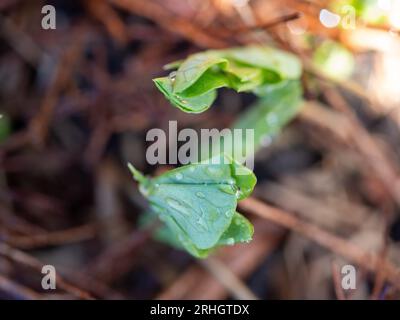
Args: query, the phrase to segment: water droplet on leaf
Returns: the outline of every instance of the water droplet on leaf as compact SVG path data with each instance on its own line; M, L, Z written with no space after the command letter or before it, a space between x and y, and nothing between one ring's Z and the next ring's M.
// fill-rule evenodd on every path
M235 195L237 199L241 198L243 194L243 192L238 188L236 191Z
M236 192L236 186L234 185L229 185L223 184L219 186L218 189L223 192L227 194L229 194L234 195Z
M176 173L175 177L176 177L177 180L182 180L183 178L183 177L182 173Z
M277 124L278 120L277 116L275 116L277 115L272 113L266 116L266 121L268 125L273 125Z
M168 77L170 80L170 81L174 82L176 78L177 73L178 72L175 71L171 72L168 76Z
M169 206L174 209L183 214L187 216L189 216L188 207L177 200L172 198L167 198L166 201Z
M207 173L214 177L219 177L223 175L223 171L220 167L219 165L211 165L207 167Z

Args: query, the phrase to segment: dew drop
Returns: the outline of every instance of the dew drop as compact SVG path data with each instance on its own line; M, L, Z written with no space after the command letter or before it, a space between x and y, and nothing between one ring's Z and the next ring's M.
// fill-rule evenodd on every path
M236 192L236 187L233 185L229 185L223 184L219 186L218 189L224 193L234 195Z
M179 201L175 199L171 198L167 198L166 201L169 206L174 209L187 216L189 216L188 210L189 208L185 205L183 204Z
M272 114L267 115L266 117L266 121L268 125L274 125L278 122L278 118L277 118L276 114L270 113Z
M237 199L241 198L243 194L243 192L238 188L236 191L235 195Z
M214 177L219 177L223 175L223 170L217 165L211 165L207 167L207 173Z
M224 213L227 218L229 218L231 216L231 212L232 211L228 210Z
M177 180L182 180L183 178L183 174L181 173L176 173L176 175L175 176Z
M184 104L188 103L188 101L184 99L180 98L182 97L176 96L177 100Z
M235 241L234 238L228 238L226 241L227 245L234 245Z
M170 81L174 82L176 78L177 73L178 72L174 71L170 73L168 77L170 80Z

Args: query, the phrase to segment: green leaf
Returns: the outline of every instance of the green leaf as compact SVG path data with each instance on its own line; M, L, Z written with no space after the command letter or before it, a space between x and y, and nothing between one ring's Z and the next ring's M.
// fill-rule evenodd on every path
M173 93L172 90L172 85L171 80L167 77L162 78L157 78L153 80L157 87L174 106L188 113L200 113L208 109L216 98L216 91L210 91L202 95L197 96L190 98L185 98Z
M136 181L137 181L143 184L143 183L147 183L147 178L144 176L143 176L141 172L135 168L132 164L128 163L128 167Z
M223 87L227 87L231 86L231 82L235 80L227 75L223 74L217 72L213 70L208 70L202 74L198 80L198 81L180 93L178 95L184 98L189 98L199 96L219 88Z
M186 238L179 238L178 234L173 232L166 224L162 225L153 232L153 238L158 241L165 243L177 249L186 250L195 257L202 258L206 257L218 247L226 245L232 245L236 243L246 243L251 241L254 230L253 226L244 216L237 212L236 211L228 228L223 234L215 247L208 249L199 249L191 242ZM153 210L141 215L139 223L142 228L145 228L159 220L157 214Z
M221 56L221 54L216 51L208 51L203 53L199 53L191 55L181 64L176 72L176 77L173 86L173 92L178 93L182 92L188 88L196 82L204 73L212 67L215 68L222 67L229 62Z
M315 67L322 73L328 77L338 80L344 80L350 77L353 72L355 65L354 58L352 54L349 50L339 43L331 40L325 40L315 51L313 57L313 62Z
M219 245L231 245L235 243L239 243L251 241L254 230L253 226L244 216L237 212L235 212L234 216L230 225L228 229L224 233L221 237L218 242Z
M251 46L231 49L227 51L227 57L252 67L261 68L277 73L282 79L298 79L301 75L302 66L299 60L296 56L285 51L270 47L253 45L255 46Z
M148 211L140 215L138 222L140 228L145 229L157 223L162 224L157 228L155 229L152 235L155 240L168 244L173 247L180 249L184 248L176 235L163 223L160 220L155 212L149 209Z
M299 80L289 80L271 85L258 89L265 91L261 94L265 95L238 116L238 120L232 125L232 129L240 129L244 130L249 129L253 130L254 136L254 140L242 139L240 144L234 139L226 139L223 136L217 141L215 146L204 146L203 154L218 154L222 151L226 154L237 161L243 161L243 157L251 152L255 153L263 146L270 142L275 135L277 135L284 126L295 117L300 110L303 103L302 96L302 88ZM248 142L252 143L252 146L247 145Z
M194 113L199 113L208 109L216 98L216 90L223 87L231 88L239 92L253 92L260 95L266 92L266 87L291 79L298 79L301 74L301 63L294 55L277 49L264 46L248 46L250 47L235 48L223 50L211 50L191 55L185 60L175 62L166 66L169 69L174 67L179 69L170 73L169 77L154 79L156 86L172 104L185 112Z
M179 68L179 67L183 62L185 60L179 60L172 62L165 65L163 67L164 70L173 70Z
M237 217L236 210L237 201L246 197L251 193L256 183L256 178L252 172L241 165L226 157L220 155L219 164L203 163L187 165L170 171L154 178L143 180L139 175L140 191L148 200L153 211L157 213L160 218L178 239L182 246L194 256L203 257L209 254L215 247L225 243L231 244L250 240L253 232L247 221L243 216ZM138 177L136 170L132 170L134 177ZM235 231L241 233L236 236ZM231 228L232 223L236 224Z
M265 88L260 88L260 90L264 90L263 95L264 97L258 100L254 105L249 107L247 111L240 115L238 121L234 123L233 128L238 129L254 129L254 150L255 152L267 141L277 134L289 121L293 119L300 109L302 104L302 88L299 80L289 80L284 82L279 83L274 86L269 86ZM247 146L243 143L243 150L238 150L241 155ZM235 159L235 154L231 156Z

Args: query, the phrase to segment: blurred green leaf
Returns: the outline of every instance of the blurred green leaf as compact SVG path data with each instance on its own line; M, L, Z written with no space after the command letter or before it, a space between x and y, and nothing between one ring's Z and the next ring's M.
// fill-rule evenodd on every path
M325 40L315 51L313 57L313 62L316 68L325 75L333 79L342 80L349 78L353 72L355 63L352 53L339 43L329 40Z
M11 131L11 122L9 118L4 114L0 114L0 143L4 141L10 135Z
M238 120L234 123L233 128L238 129L254 129L254 151L256 152L265 142L270 140L273 136L277 135L280 131L289 121L293 119L300 109L302 102L302 89L300 81L296 80L288 80L277 84L273 86L268 86L258 90L263 90L262 97L253 105L248 108L244 113L239 116ZM243 155L243 150L238 151ZM243 148L247 147L243 144Z
M365 22L376 25L381 25L387 23L389 19L388 18L390 11L384 10L380 5L380 0L335 0L330 3L330 7L332 11L338 14L345 14L344 9L352 7L357 18L361 18ZM390 0L389 2L383 3L384 6L391 6L392 4Z
M253 46L234 48L227 51L227 57L252 67L265 69L271 72L277 73L281 79L298 79L301 75L301 71L302 69L300 61L297 57L290 53L271 47L261 46L257 46Z
M179 94L182 98L190 98L202 95L216 89L223 87L227 87L231 86L231 82L235 80L229 77L229 75L218 73L213 70L206 70L195 83Z
M259 89L263 96L237 117L237 121L232 125L232 129L242 129L242 133L247 129L253 130L254 136L254 140L241 137L241 141L233 139L227 139L223 136L221 136L215 147L212 145L203 145L203 154L217 154L223 152L237 161L243 161L244 154L255 153L262 147L268 145L277 134L282 130L285 125L293 119L300 110L303 103L302 94L302 87L299 80L287 80L273 85L269 85ZM247 145L248 141L252 146Z

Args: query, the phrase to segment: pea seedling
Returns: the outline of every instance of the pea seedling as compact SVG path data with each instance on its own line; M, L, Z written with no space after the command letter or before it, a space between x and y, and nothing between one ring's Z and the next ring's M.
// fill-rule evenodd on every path
M182 61L178 61L167 65L166 69L174 70L166 77L153 79L156 86L174 106L187 113L200 113L206 111L216 99L218 89L224 87L230 88L238 92L251 92L260 97L257 103L239 117L237 122L233 124L233 128L247 128L255 130L256 146L260 146L265 138L275 134L289 121L293 118L300 108L302 91L299 79L301 75L301 63L294 55L274 48L262 46L251 46L222 50L211 50L194 54ZM176 247L183 248L195 257L203 258L220 246L251 241L253 233L253 226L245 217L236 211L237 202L249 196L257 182L254 173L235 160L235 153L228 154L215 154L211 156L220 158L217 164L209 159L197 164L190 164L167 172L155 178L145 177L130 164L129 168L139 184L139 190L148 200L152 211L164 222L164 226L156 232L156 237Z

